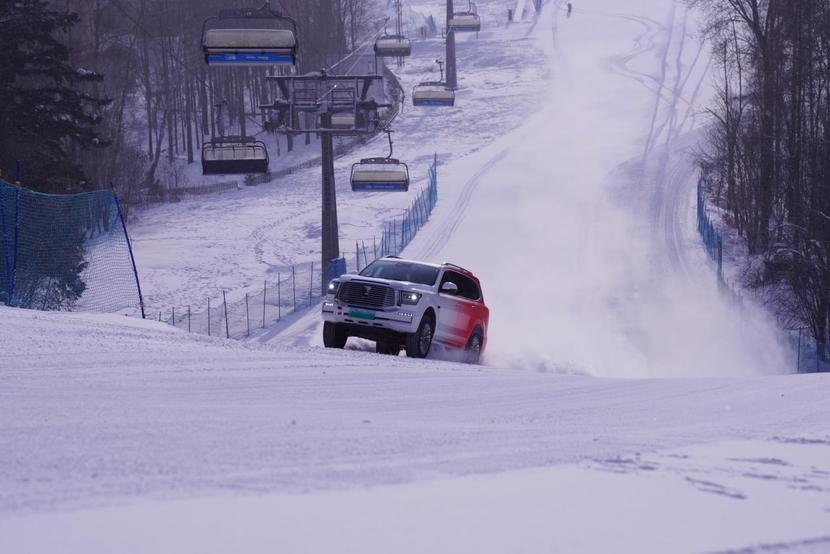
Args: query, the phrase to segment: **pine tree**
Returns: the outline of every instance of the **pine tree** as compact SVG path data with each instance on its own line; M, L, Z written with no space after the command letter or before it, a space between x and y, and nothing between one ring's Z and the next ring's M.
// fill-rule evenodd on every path
M59 34L67 32L79 21L77 14L55 11L44 0L0 0L0 34L3 38L3 47L0 51L0 152L0 168L7 180L12 176L15 160L24 161L25 182L28 187L45 192L64 192L78 190L86 177L77 159L78 150L101 147L107 145L95 131L100 119L99 111L110 102L84 91L85 84L102 81L102 76L94 72L73 67L70 63L70 51L60 40Z

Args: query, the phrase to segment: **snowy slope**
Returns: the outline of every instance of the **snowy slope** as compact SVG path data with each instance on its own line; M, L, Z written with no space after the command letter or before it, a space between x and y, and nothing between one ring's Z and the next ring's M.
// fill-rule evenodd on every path
M443 157L440 205L407 254L469 266L481 277L493 315L487 367L318 349L319 318L313 314L267 344L214 340L131 318L36 313L0 308L0 552L719 552L825 552L830 550L830 416L827 375L760 377L785 372L789 366L772 326L756 311L739 312L722 300L693 234L689 188L694 174L688 151L706 94L706 60L691 12L673 0L580 0L567 20L560 2L549 2L540 19L507 27L500 22L514 1L479 1L479 10L490 17L479 41L467 36L459 41L464 102L457 110L428 116L406 111L397 136L418 169L436 148ZM181 203L146 216L136 243L156 300L202 297L212 287L256 278L300 256L316 257L315 171L291 182ZM349 196L344 190L341 214L347 239L372 230L376 222L408 202L406 195ZM439 43L425 42L402 73L407 87L420 78ZM412 1L415 8L441 16L441 1ZM338 165L341 187L348 162Z
M117 317L41 314L3 308L0 313L7 328L0 340L0 552L218 552L235 551L346 552L503 551L606 551L610 544L625 544L640 552L688 552L772 542L812 539L826 534L830 507L830 416L826 375L724 380L598 380L530 370L517 371L387 358L360 352L280 351L186 334L158 324ZM609 522L601 534L589 531L597 520Z
M779 343L774 326L760 310L741 312L722 298L700 251L690 221L695 168L684 135L693 123L691 115L701 109L700 80L708 71L699 41L684 49L694 39L694 16L682 3L642 0L626 3L626 14L614 13L607 2L581 2L572 19L546 12L538 27L554 34L546 43L553 64L548 103L526 126L465 166L444 170L475 189L450 214L436 213L443 221L417 238L407 254L426 259L449 259L478 271L492 311L489 363L534 366L612 376L747 375L788 371L792 367ZM625 70L615 63L623 57Z
M700 38L695 14L682 3L669 0L638 0L626 3L625 13L615 12L615 2L580 2L569 19L557 2L549 6L529 33L550 64L549 79L538 83L542 96L540 108L526 123L477 152L441 166L441 199L432 220L403 254L414 258L459 263L479 275L492 313L488 365L538 367L564 372L611 376L739 376L792 372L795 358L782 346L777 328L762 309L749 306L740 311L720 295L695 231L693 198L696 179L693 149L702 121L698 116L709 97L709 55ZM320 345L320 320L311 314L282 337L293 344Z

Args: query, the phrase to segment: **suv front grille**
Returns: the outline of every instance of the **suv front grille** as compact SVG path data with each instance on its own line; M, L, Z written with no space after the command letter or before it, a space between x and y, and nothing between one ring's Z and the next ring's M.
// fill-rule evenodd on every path
M343 283L340 285L337 295L338 299L350 305L377 308L389 307L395 305L395 292L391 287L377 284L351 281Z

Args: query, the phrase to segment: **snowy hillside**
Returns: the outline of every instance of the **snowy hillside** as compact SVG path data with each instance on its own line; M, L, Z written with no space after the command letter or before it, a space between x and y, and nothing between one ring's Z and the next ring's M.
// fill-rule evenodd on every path
M39 313L0 307L0 552L344 552L365 553L476 552L774 552L830 552L830 407L827 375L791 375L794 359L763 310L732 305L720 293L694 228L695 148L711 88L709 51L700 38L698 15L679 0L577 0L569 18L563 0L547 1L541 14L507 25L514 0L479 0L483 32L458 38L460 88L456 107L442 112L406 108L395 126L395 152L420 179L436 151L441 161L439 204L404 256L436 262L453 261L476 272L492 316L483 366L375 355L357 340L345 352L321 349L321 315L314 309L283 332L266 332L247 343L186 334L164 324L117 316ZM318 259L320 228L318 169L309 169L270 184L171 204L143 214L133 230L136 255L151 308L201 302L222 287L239 291L294 263ZM353 194L348 186L349 156L336 163L342 244L370 238L418 192ZM413 41L413 57L397 72L406 88L437 76L428 72L443 45L438 38ZM443 20L443 1L410 0L413 12ZM380 138L355 151L354 157L385 154Z
M119 317L40 314L3 308L0 314L14 332L4 333L0 398L4 424L0 433L0 549L4 552L223 552L241 550L252 552L405 552L606 551L623 543L630 552L698 552L776 542L798 542L827 535L830 477L826 463L830 445L830 412L823 375L723 380L596 380L528 369L520 371L385 358L362 352L282 351L184 334L160 324ZM601 534L591 528L604 521Z

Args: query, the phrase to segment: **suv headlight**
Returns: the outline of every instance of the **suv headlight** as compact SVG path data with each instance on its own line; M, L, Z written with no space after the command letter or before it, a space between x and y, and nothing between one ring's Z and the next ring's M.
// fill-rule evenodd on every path
M340 282L335 280L332 280L328 285L327 289L327 293L330 295L336 295Z
M423 295L420 293L408 291L400 291L400 305L416 305Z

